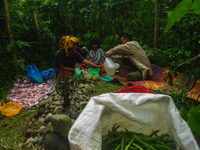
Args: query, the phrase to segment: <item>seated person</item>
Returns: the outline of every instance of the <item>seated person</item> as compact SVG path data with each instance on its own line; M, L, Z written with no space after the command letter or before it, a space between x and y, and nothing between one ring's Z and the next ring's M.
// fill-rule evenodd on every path
M60 45L60 49L57 54L56 53L55 59L53 63L53 68L56 68L61 69L61 72L67 72L67 75L73 76L72 71L73 73L78 62L83 68L86 65L97 68L102 66L101 65L97 65L83 58L77 51L77 47L79 46L79 42L78 38L71 36L63 36L61 40L59 41Z
M132 81L136 81L143 80L148 76L146 75L152 76L153 74L153 73L149 59L145 52L139 44L138 42L132 40L131 36L128 34L124 34L121 39L121 44L106 52L106 57L110 57L113 55L121 55L125 54L128 56L123 56L121 60L121 64L125 66L126 66L126 68L130 69L131 73L128 74L128 76L127 80Z
M91 38L90 45L92 49L89 54L89 61L93 62L94 63L97 65L101 65L103 62L104 53L102 49L100 48L100 44L98 39L97 38L93 38L92 40Z
M84 59L88 60L89 58L89 52L87 48L83 45L80 45L77 49L77 50L81 55Z

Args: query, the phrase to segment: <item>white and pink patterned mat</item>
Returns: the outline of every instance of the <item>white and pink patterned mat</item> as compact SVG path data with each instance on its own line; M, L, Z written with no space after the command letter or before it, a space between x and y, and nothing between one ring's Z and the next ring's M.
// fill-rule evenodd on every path
M7 93L7 100L17 103L21 105L21 107L28 108L29 108L38 104L40 100L45 99L47 99L50 94L55 90L55 85L53 81L52 80L48 80L42 83L43 84L35 83L31 82L31 79L30 79L25 76L24 75L23 81L20 81L18 78L17 80L14 84L12 89Z

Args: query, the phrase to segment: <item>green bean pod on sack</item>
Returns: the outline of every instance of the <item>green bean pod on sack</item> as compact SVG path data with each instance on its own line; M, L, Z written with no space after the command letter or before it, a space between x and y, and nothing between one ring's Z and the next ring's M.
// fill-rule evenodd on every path
M112 129L112 131L108 131L108 133L104 136L102 138L102 150L161 150L159 149L166 150L175 150L176 148L176 142L173 140L169 140L169 135L167 134L163 134L159 136L157 134L159 131L160 130L154 131L151 132L153 133L148 136L141 133L137 133L132 131L128 131L125 127L125 131L117 131L117 129L121 126L115 124Z

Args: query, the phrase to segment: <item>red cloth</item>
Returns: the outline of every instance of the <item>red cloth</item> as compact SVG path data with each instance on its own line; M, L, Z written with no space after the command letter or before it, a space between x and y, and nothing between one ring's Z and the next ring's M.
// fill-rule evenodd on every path
M86 68L85 64L82 64L76 63L74 67L74 68L78 65L79 65L85 69Z
M61 74L64 75L66 74L68 76L73 76L73 73L70 71L65 71L61 70ZM73 68L74 68L78 65L79 65L85 69L87 67L83 64L76 63ZM61 76L59 73L58 75L59 79Z
M65 74L68 76L73 76L73 73L69 71L65 71L61 70L61 74L56 75L60 78L62 73L62 75L66 75Z

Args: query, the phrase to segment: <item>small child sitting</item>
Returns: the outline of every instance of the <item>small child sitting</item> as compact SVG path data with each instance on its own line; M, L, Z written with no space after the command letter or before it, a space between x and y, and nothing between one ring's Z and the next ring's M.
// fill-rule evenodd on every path
M92 49L89 54L89 61L93 62L94 63L97 65L101 65L103 62L104 53L102 49L100 48L100 44L98 39L97 38L93 38L92 40L91 38L90 45Z

